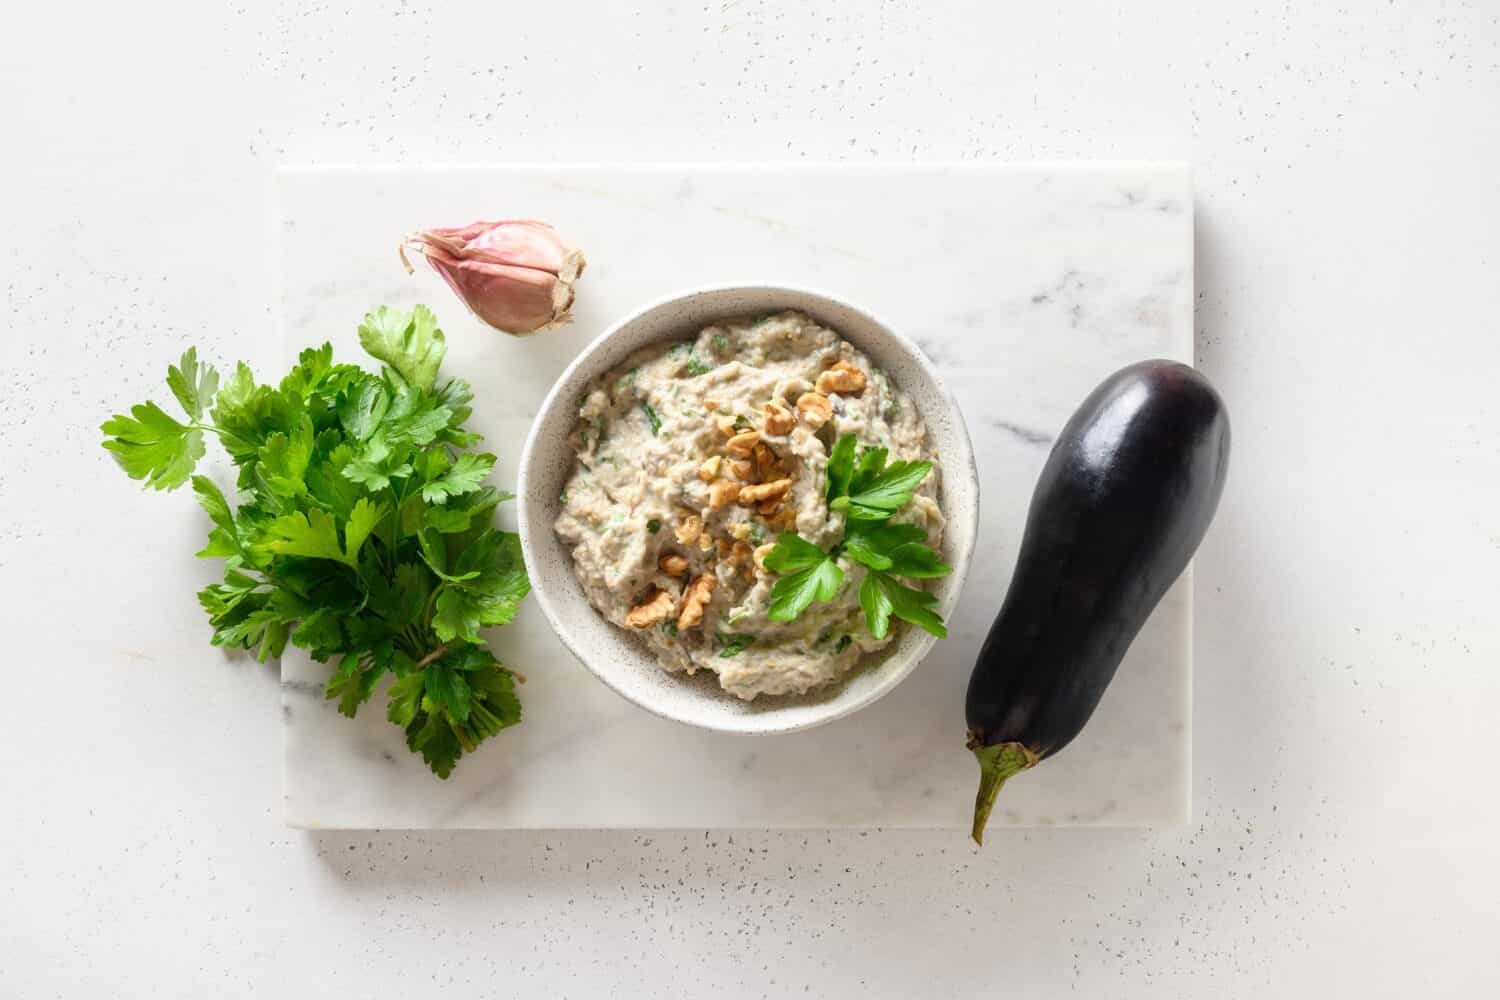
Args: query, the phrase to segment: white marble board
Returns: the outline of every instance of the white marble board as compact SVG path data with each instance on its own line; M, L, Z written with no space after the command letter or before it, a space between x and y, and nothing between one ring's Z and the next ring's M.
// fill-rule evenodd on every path
M895 693L850 718L804 733L766 737L712 734L662 720L619 699L569 656L533 605L492 637L500 657L525 671L525 722L494 739L440 783L406 747L377 700L352 722L320 697L326 669L290 652L282 664L285 746L284 816L290 826L312 828L968 827L978 771L963 743L963 692L969 669L1010 577L1031 488L1055 432L1095 382L1124 363L1153 356L1192 360L1192 184L1183 165L1041 166L923 166L585 165L285 169L279 176L283 353L330 338L343 359L359 357L355 328L363 312L381 303L432 305L449 337L447 369L475 383L474 426L500 456L496 480L511 484L524 431L549 385L570 357L614 319L647 300L694 284L765 280L827 289L863 306L917 341L941 370L964 410L978 457L982 494L980 550L945 640ZM1168 594L1136 642L1087 729L1063 754L1007 785L991 825L1153 826L1186 822L1190 811L1190 577ZM478 325L427 268L408 278L395 257L399 236L413 227L527 215L551 221L587 251L589 262L571 327L539 337L515 340Z

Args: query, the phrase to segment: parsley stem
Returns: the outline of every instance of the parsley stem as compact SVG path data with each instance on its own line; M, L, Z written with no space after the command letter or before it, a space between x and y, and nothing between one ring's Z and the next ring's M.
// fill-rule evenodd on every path
M441 644L419 660L417 662L414 669L419 670L423 668L432 662L440 658L449 650L449 643Z
M222 439L231 439L243 445L253 448L258 449L259 445L213 424L206 424L196 421L189 424L189 428L208 431L217 435Z
M422 618L422 625L424 629L430 627L431 618L436 599L446 585L446 582L441 582L438 586L434 588L429 596L423 611Z

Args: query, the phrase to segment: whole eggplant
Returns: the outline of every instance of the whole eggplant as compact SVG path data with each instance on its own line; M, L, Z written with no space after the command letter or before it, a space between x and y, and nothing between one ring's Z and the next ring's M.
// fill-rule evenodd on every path
M1155 359L1131 365L1110 376L1090 394L1060 432L1035 489L1016 566L1006 598L978 656L966 697L968 744L980 762L981 782L974 810L973 837L978 843L1000 788L1009 777L1062 750L1084 727L1145 620L1191 559L1212 520L1225 483L1230 441L1228 417L1219 394L1200 373L1183 364Z

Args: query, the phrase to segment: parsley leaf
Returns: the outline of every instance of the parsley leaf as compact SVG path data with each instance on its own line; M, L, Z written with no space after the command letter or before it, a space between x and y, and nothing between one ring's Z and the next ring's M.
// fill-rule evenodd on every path
M778 573L786 573L814 567L827 558L821 549L792 532L783 532L778 535L774 548L764 557L764 563L768 569Z
M941 578L952 573L952 567L942 562L936 553L925 544L909 543L896 548L889 553L891 564L887 569L894 575L915 579Z
M425 306L419 305L409 312L383 306L366 315L358 330L361 346L372 356L386 363L415 388L424 392L432 389L441 362L446 352L445 336L437 327L435 316Z
M830 500L830 509L845 512L850 519L883 521L911 501L914 492L931 471L933 465L926 461L902 461L886 464L887 450L882 448L866 452L855 467L846 492Z
M341 442L330 450L326 455L315 458L308 468L304 477L310 498L323 508L341 516L347 516L364 492L354 476L346 475L345 470L355 462L354 451L347 442Z
M415 720L420 709L426 680L420 671L415 671L397 680L389 689L387 714L388 720L403 728L410 726Z
M361 498L355 505L349 515L345 529L344 561L353 566L358 566L358 554L365 541L390 512L390 508L384 504L374 504L367 498Z
M522 563L518 534L489 529L473 543L465 547L454 563L454 575L444 582L437 599L433 627L439 639L449 641L457 638L476 643L480 628L508 624L512 621L521 601L529 591L530 584Z
M147 486L159 490L176 489L188 480L205 449L201 430L184 425L169 416L154 403L149 401L132 408L130 417L116 415L101 426L102 433L111 437L102 445L113 454L117 462L131 478L144 480Z
M831 502L848 494L850 481L854 471L856 440L854 434L845 434L837 440L828 458L826 499Z
M386 436L392 443L429 444L449 425L453 415L451 410L430 393L416 390L398 374L388 369L384 374L384 382L392 400L382 426Z
M335 395L345 382L358 379L363 373L353 365L333 365L333 349L330 342L326 342L319 347L306 349L299 354L298 364L282 380L279 387L282 394L288 396L297 396L307 399L320 394Z
M389 487L393 478L402 478L412 473L412 466L404 460L407 449L394 450L381 432L377 431L366 445L359 457L345 465L342 471L344 477L362 485L370 492L378 492Z
M415 752L419 752L432 771L441 778L448 778L463 752L450 720L442 713L426 714L421 722L408 730L408 747Z
M270 387L256 384L250 368L241 362L232 377L220 388L211 411L212 422L218 429L221 442L237 464L253 457L268 434L275 430L286 431L292 411L287 399Z
M359 707L370 698L376 685L384 674L384 669L374 669L373 662L364 663L359 652L351 652L344 655L337 670L325 686L325 696L330 699L339 698L339 713L351 718L355 717Z
M344 395L340 399L337 405L337 414L342 427L346 433L357 441L367 441L382 422L390 407L391 399L380 380L367 377L362 379Z
M178 366L169 366L167 380L169 388L189 417L195 421L201 418L204 409L217 392L218 374L212 367L205 366L200 370L196 358L196 348L190 348L183 354Z
M435 708L442 708L457 721L467 720L470 704L470 688L461 674L440 659L424 670L426 694Z
M891 551L904 545L925 540L927 532L919 526L908 524L894 524L887 522L868 522L854 521L849 524L843 542L844 549L852 559L876 570L889 570L892 565Z
M866 574L860 590L860 603L865 612L868 627L873 637L880 639L887 635L889 618L893 616L922 628L940 638L946 638L947 630L941 618L930 609L937 604L937 598L932 594L905 586L886 574L871 569Z
M421 503L419 507L425 518L425 525L432 527L444 534L455 534L468 531L477 518L487 518L500 502L513 499L513 494L497 490L492 487L485 486L441 506L429 506Z
M872 569L891 572L895 575L919 579L943 577L951 573L951 568L942 562L934 551L925 544L927 532L918 525L855 520L850 522L843 543L844 551L853 559Z
M193 489L202 507L215 525L232 533L234 529L233 515L226 499L217 485L205 476L198 475L192 477Z
M643 399L640 402L640 407L648 423L651 432L653 436L657 436L662 428L662 422L659 416L655 410L647 400Z
M291 435L278 431L271 433L257 452L258 470L266 489L278 497L294 498L307 492L306 473L313 454L313 428L310 418L304 413L300 417Z
M782 575L772 587L767 614L773 621L792 621L801 615L814 600L825 602L835 598L843 581L843 572L832 557L794 533L784 532L779 534L774 547L763 559L767 569Z
M494 455L469 453L460 456L450 468L422 486L421 492L423 499L431 503L439 503L449 498L478 490L483 480L492 470L495 460Z
M225 497L214 482L203 475L192 476L193 489L202 507L209 516L215 527L210 531L208 545L195 555L201 557L219 557L241 561L244 556L233 514Z
M314 509L306 512L294 512L277 518L266 527L264 547L275 554L346 561L345 554L339 541L334 517L320 510Z
M719 658L731 658L753 645L756 640L756 636L749 634L731 634L717 633L716 638L720 646Z

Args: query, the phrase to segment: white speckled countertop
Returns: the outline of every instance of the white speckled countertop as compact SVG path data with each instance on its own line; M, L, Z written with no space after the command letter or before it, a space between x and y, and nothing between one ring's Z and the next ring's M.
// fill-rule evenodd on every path
M832 8L762 2L569 6L390 0L358 5L127 3L104 7L63 0L8 12L1 205L11 236L0 256L10 330L0 341L0 599L11 710L1 731L0 997L495 996L991 996L1477 997L1500 992L1491 942L1500 926L1500 801L1487 790L1500 671L1500 494L1498 313L1500 21L1481 3L1208 7L1182 2L1013 6L911 1ZM1185 160L1195 163L1197 356L1234 409L1236 465L1219 519L1197 562L1192 826L1170 830L1001 830L981 853L950 831L313 833L282 828L279 691L274 672L244 662L182 661L168 653L206 636L190 594L212 571L187 559L202 533L190 496L138 493L98 451L96 425L110 410L158 390L161 368L184 344L266 365L273 359L272 167L281 162L547 160L1054 160Z

